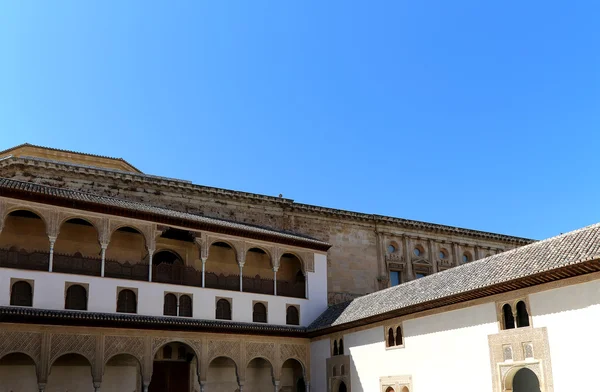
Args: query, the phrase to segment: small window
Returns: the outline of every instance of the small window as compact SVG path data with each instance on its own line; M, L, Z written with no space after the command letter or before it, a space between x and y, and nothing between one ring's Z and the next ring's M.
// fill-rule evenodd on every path
M504 324L504 329L511 329L515 328L515 323L514 316L512 311L512 307L508 304L505 304L502 309Z
M418 278L422 278L428 275L425 273L416 273L415 275L418 280Z
M519 328L522 327L526 327L530 325L529 320L529 316L528 314L526 305L524 301L519 301L517 304L517 325Z
M231 305L229 301L225 299L220 299L217 301L216 308L216 319L229 320L231 320Z
M192 317L193 313L192 306L192 298L188 295L184 294L179 297L179 316L182 317Z
M390 270L390 282L391 286L395 286L401 284L401 275L400 271L396 271L392 270L391 272Z
M339 355L344 355L344 346L343 339L340 339L339 341L339 345L338 349L339 351Z
M332 376L335 377L337 377L337 367L335 366L333 366L332 372Z
M388 331L387 343L388 347L392 347L395 346L395 341L394 332L393 328L389 328Z
M286 324L291 325L299 325L299 312L297 307L292 305L291 305L287 307L286 314Z
M65 309L76 310L87 310L87 290L83 286L78 284L75 284L68 287L66 294L65 303Z
M445 249L440 249L439 256L439 258L444 260L448 258L448 251Z
M333 349L333 356L337 356L339 354L337 340L334 340Z
M397 325L395 326L391 326L387 328L387 332L385 338L386 347L389 348L403 346L403 334L401 325Z
M421 251L418 247L416 248L415 248L413 252L415 256L420 256L422 252Z
M122 289L118 295L117 308L117 312L126 313L137 313L137 300L136 295L134 291L129 289Z
M399 325L396 329L396 337L395 342L396 340L396 345L399 346L403 345L403 339L402 330L400 326Z
M186 346L182 345L180 345L178 349L178 360L185 360L187 355L186 356L187 352Z
M396 249L394 245L390 244L391 245L388 245L387 249L388 253L390 253L391 254L396 252Z
M169 316L177 316L177 298L173 293L169 293L165 295L164 299L164 303L163 314Z
M266 306L262 303L258 302L260 303L255 303L253 307L253 322L267 323L267 311Z
M12 286L10 302L10 305L19 306L25 306L32 307L32 299L33 293L31 284L25 281L16 281Z
M472 257L470 253L469 252L465 252L462 257L462 259L463 263L467 263L471 261L472 261Z

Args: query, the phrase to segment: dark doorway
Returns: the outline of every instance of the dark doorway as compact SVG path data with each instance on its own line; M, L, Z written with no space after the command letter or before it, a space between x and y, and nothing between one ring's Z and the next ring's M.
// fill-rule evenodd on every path
M296 388L296 392L305 392L306 390L306 388L305 383L303 378L301 378L297 381Z
M189 392L190 365L188 362L168 361L154 361L153 368L153 373L150 385L148 391L151 392Z
M523 368L518 371L515 375L513 381L513 392L540 392L539 381L537 377L534 372L527 368Z
M347 388L344 382L341 382L338 389L338 392L347 392Z

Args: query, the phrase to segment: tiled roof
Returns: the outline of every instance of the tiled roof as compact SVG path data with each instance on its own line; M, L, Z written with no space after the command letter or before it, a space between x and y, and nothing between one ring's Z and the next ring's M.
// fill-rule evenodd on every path
M0 155L4 154L13 150L23 147L30 147L43 149L53 151L82 155L99 158L114 160L120 161L126 164L138 172L138 173L142 173L141 171L131 164L124 159L94 154L80 152L69 150L60 149L49 147L36 145L28 143L24 143L19 145L11 147L7 149L0 151Z
M433 302L438 300L476 291L483 292L502 283L507 283L538 274L555 275L558 280L562 275L551 272L600 258L600 223L581 229L472 262L364 296L330 307L308 327L309 331L344 325L388 313L390 318L398 314L401 310ZM536 278L535 283L543 283L543 278Z
M118 313L106 313L64 310L51 310L35 308L15 307L0 307L0 322L9 322L13 320L38 322L42 320L47 322L51 320L56 324L68 325L77 324L91 324L95 326L106 326L111 325L123 328L143 328L189 330L217 330L223 332L259 334L298 335L305 332L305 328L297 326L234 322L225 320L205 320L192 318L180 317L147 316L134 314Z
M0 196L6 196L8 190L17 190L29 194L46 195L72 201L77 201L122 209L171 218L199 224L211 228L222 228L237 232L257 235L277 239L290 241L300 246L322 250L327 250L331 245L322 241L292 233L283 232L270 229L213 218L206 217L136 202L72 190L25 182L0 177Z

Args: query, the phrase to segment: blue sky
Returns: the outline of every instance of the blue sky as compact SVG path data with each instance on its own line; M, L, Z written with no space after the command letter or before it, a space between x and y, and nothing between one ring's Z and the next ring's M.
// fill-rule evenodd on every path
M600 4L596 1L405 1L258 1L199 2L105 1L4 2L0 7L0 149L24 142L125 158L147 173L186 179L199 184L285 197L312 204L427 221L536 238L543 238L600 221L598 167L600 112Z

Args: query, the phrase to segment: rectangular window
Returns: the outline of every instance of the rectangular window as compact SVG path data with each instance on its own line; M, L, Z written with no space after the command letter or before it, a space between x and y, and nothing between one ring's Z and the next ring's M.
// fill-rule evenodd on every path
M391 286L395 286L400 284L401 282L401 278L400 271L390 271L390 278Z
M417 278L422 278L428 275L425 273L416 273L416 278L419 279Z

